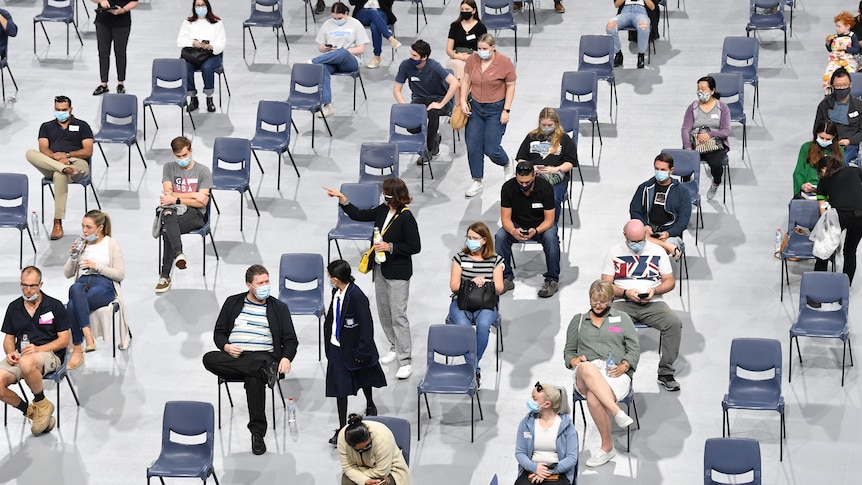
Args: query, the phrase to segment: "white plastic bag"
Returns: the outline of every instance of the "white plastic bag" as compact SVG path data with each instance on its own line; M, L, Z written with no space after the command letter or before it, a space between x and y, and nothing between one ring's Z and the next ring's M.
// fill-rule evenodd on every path
M809 235L809 240L814 241L813 253L817 258L825 260L831 257L840 244L841 238L841 229L837 211L830 206L821 216L814 228Z

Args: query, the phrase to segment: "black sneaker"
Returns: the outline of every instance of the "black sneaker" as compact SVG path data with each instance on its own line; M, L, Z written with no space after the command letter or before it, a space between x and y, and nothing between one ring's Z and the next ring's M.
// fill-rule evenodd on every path
M334 435L329 439L329 443L334 446L337 445L338 436L340 429L335 429Z
M365 416L377 416L378 412L376 406L372 404L373 405L367 406L365 413Z
M118 84L116 88L116 93L120 94L124 94L126 92L125 89L124 84Z
M318 0L316 4L314 12L317 14L323 14L326 8L325 2L322 0Z
M618 67L623 65L623 55L621 51L618 51L614 56L613 67Z
M440 148L440 144L442 140L442 136L438 133L436 136L436 143L433 149L431 149L431 156L435 156L439 155Z
M641 53L638 53L637 62L637 69L641 69L645 67L645 54Z
M279 377L278 368L278 362L272 362L272 363L264 365L261 372L267 385L270 389L274 388L277 382Z
M666 390L671 391L680 391L680 385L675 379L673 375L659 375L657 379L658 383L664 386Z
M263 455L266 451L266 447L263 435L258 434L256 433L252 433L252 444L251 446L253 455Z

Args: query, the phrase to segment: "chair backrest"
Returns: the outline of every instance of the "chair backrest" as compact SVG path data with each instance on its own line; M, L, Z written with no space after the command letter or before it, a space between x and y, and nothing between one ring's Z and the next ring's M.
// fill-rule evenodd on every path
M666 149L661 149L661 153L669 154L673 158L674 164L674 168L673 175L680 178L682 185L689 189L691 196L693 205L699 205L700 201L699 190L701 160L698 152L694 150L674 149Z
M427 131L427 110L424 105L415 103L397 104L391 105L390 114L389 131L390 139L399 127L401 130L420 128L422 132L413 134L417 137L425 138Z
M767 15L773 15L777 14L784 15L785 5L786 5L785 0L750 0L750 8L752 12L760 14L761 11L766 11L771 12Z
M384 416L366 416L363 420L379 422L386 425L393 434L397 445L401 451L407 465L409 465L410 461L411 434L410 423L405 419L396 417Z
M560 109L573 108L579 110L580 116L593 116L596 110L597 100L598 78L596 73L591 71L569 71L563 73L561 82L560 103Z
M487 25L489 20L493 26L498 22L510 20L514 25L513 0L482 0L481 3L479 12L483 22Z
M50 12L54 15L61 12L67 15L74 15L76 0L43 0L43 14Z
M26 175L14 173L0 173L0 200L8 202L0 207L0 215L7 216L13 216L21 218L21 222L26 223L28 206L29 190L28 179ZM12 206L8 203L20 199L20 205Z
M721 101L727 105L730 111L730 116L732 121L740 121L745 119L744 108L744 80L742 74L738 72L728 72L724 73L714 73L708 74L716 80L716 92L721 93Z
M292 114L290 103L285 101L275 101L261 100L258 104L256 125L255 130L255 135L276 136L283 138L285 142L289 143L291 126Z
M758 38L754 37L729 36L724 39L722 48L721 73L725 73L736 72L742 74L744 82L752 83L756 81L758 77L757 71L758 71L760 43Z
M278 299L287 303L301 299L323 303L324 297L324 263L323 258L320 254L308 253L287 253L281 255L279 267L279 290ZM289 287L288 282L294 285L310 286L313 282L315 285L307 290Z
M579 134L579 111L575 108L569 107L567 108L558 108L557 113L560 120L560 124L566 133L570 134L573 141L576 145L578 144Z
M353 205L360 209L369 209L378 206L380 203L381 189L379 185L367 183L345 183L341 185L340 190L348 199ZM363 225L368 227L368 239L370 240L372 236L373 221L364 222L358 221L353 221L341 208L337 209L337 226L356 226Z
M477 350L477 343L475 331L470 326L434 324L429 327L427 349L427 361L429 365L433 363L435 353L448 357L467 356L466 364L459 364L475 366Z
M592 70L613 76L613 57L614 53L613 38L608 35L582 35L579 42L578 67L578 71Z
M256 11L267 13L282 12L283 8L283 0L251 0L251 10L253 14Z
M813 229L820 217L819 206L817 200L792 199L788 205L788 223L786 233L789 234L788 243L788 248L801 244L811 250L813 246L808 237L797 233L794 230L796 226L804 227L809 229Z
M751 474L751 480L746 482L734 481L732 483L743 485L761 485L761 458L759 444L757 440L745 438L711 438L706 440L704 452L704 485L715 485L728 482L720 482L713 480L712 474L713 470L724 475L738 475Z
M840 309L833 312L842 312L846 322L849 314L849 290L850 284L848 276L844 273L826 272L817 272L813 271L803 273L800 289L799 309L801 313L806 307L809 299L814 302L825 303L840 302ZM824 310L824 314L829 312Z
M322 87L325 79L324 68L322 65L301 63L295 63L292 67L291 74L290 97L298 95L305 96L315 93L312 88L316 88L316 92L322 99ZM299 91L298 87L305 88Z
M492 478L489 484L490 485L498 485L498 478L496 474L492 477Z
M205 446L212 455L214 440L214 410L212 404L207 402L187 401L169 401L165 403L162 432L162 449L191 446L196 447ZM171 440L171 432L184 436L191 436L206 435L204 443L192 445L184 445Z
M134 130L133 133L137 131L138 110L137 97L131 94L116 94L108 93L102 96L101 117L100 116L102 127L109 125L120 127L128 127Z
M856 97L862 97L862 73L858 72L849 72L851 83L851 94Z
M177 58L178 59L153 59L152 68L152 76L151 83L152 95L159 94L180 92L184 98L186 91L187 69L185 60Z
M213 149L212 173L214 186L218 186L220 178L225 176L236 177L237 173L241 173L247 183L250 179L251 155L251 147L250 140L242 138L226 137L216 137Z
M399 152L397 144L393 143L386 143L377 142L373 143L363 143L361 146L359 160L359 183L376 182L382 182L382 180L399 176ZM390 169L390 173L372 173L378 170L382 172L386 169Z
M761 386L777 389L780 396L781 385L782 355L780 342L774 339L752 338L734 338L731 345L729 377L731 386L738 380L755 380ZM739 368L752 373L765 373L769 371L774 371L772 377L767 379L754 379L750 377L742 376L738 373Z

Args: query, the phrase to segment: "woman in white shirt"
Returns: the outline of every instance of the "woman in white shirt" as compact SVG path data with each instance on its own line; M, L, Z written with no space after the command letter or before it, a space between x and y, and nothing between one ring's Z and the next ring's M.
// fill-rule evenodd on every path
M124 278L124 264L121 250L115 240L111 237L111 223L108 215L98 210L91 210L82 219L82 237L86 243L78 255L73 251L64 266L64 274L67 278L76 277L69 290L69 300L67 307L71 320L73 352L67 368L72 369L79 367L84 361L84 352L90 352L96 349L94 338L90 330L90 312L110 304L117 295L117 286ZM86 339L86 347L82 346Z
M212 113L216 110L212 96L214 92L215 72L222 64L222 56L226 43L226 38L223 24L219 18L213 14L209 0L193 0L192 15L183 22L177 40L178 47L183 48L189 47L209 51L210 55L199 66L187 60L188 75L187 88L190 99L187 108L189 112L197 110L199 106L195 84L194 75L195 71L201 71L204 82L204 87L203 91L206 96L207 111Z

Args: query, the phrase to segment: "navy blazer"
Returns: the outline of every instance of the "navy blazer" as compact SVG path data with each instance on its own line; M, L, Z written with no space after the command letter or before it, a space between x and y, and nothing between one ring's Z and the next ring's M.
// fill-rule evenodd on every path
M379 356L374 339L373 320L368 299L358 286L352 283L347 287L341 306L340 320L338 324L340 349L346 366L349 370L354 370L375 365L378 361ZM335 315L335 310L334 306L336 290L333 290L333 296L324 323L324 337L327 359L330 351L338 351L339 347L330 344L332 333L332 326Z
M266 315L273 341L274 357L278 360L285 358L293 362L298 347L298 341L287 304L271 296L266 299ZM224 350L224 346L229 343L229 337L236 319L241 314L247 292L227 297L221 310L216 323L213 335L215 344L220 350Z

